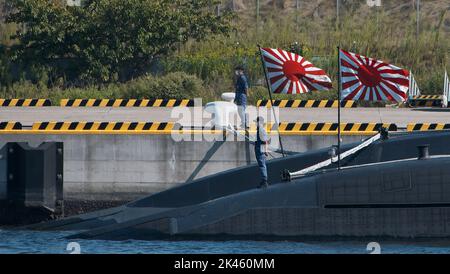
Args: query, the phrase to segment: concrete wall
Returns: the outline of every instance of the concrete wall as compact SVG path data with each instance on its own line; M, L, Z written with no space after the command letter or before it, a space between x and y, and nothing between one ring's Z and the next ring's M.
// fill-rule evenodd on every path
M72 200L130 200L163 190L184 182L229 169L254 163L255 159L252 145L243 141L210 142L202 141L189 141L175 142L170 135L135 135L77 134L69 135L35 134L0 134L0 146L7 142L29 142L32 146L36 146L45 141L64 141L64 191L65 199ZM337 143L337 136L307 136L282 136L284 149L299 152L326 147ZM343 142L352 142L361 140L364 136L343 136ZM275 157L280 155L272 153Z

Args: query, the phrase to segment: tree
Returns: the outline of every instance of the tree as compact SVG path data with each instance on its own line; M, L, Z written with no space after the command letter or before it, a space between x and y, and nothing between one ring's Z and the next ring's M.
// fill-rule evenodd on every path
M211 0L87 0L82 7L68 7L59 0L12 0L14 12L8 16L8 21L24 26L17 31L16 36L20 43L12 48L14 59L27 66L39 66L49 71L51 76L87 82L110 82L118 79L124 81L145 73L155 58L169 54L180 43L184 43L190 39L203 39L214 34L227 34L231 30L230 21L230 14L214 15L213 8L217 1Z

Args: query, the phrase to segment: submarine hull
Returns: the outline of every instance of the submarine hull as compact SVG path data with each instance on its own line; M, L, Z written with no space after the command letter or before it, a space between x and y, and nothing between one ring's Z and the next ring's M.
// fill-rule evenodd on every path
M348 168L340 171L334 170L263 189L250 190L197 205L175 209L157 216L148 216L120 224L109 226L75 235L74 238L89 238L122 240L131 238L140 239L208 239L237 238L254 239L320 237L330 236L335 237L400 237L404 238L421 237L450 237L450 157L440 157L424 160L408 160Z
M318 150L271 161L269 165L272 186L257 190L258 183L257 166L240 168L209 176L181 186L149 196L124 206L28 227L32 229L47 230L86 230L69 237L74 238L119 240L134 239L211 239L216 240L233 238L246 239L298 238L311 237L400 237L404 238L425 237L450 237L450 145L450 132L412 134L393 136L387 140L380 140L344 160L340 171L334 165L289 182L281 181L280 174L284 167L289 167L292 171L304 168L328 158L327 150ZM417 146L430 145L430 158L418 160ZM359 144L345 145L345 151Z

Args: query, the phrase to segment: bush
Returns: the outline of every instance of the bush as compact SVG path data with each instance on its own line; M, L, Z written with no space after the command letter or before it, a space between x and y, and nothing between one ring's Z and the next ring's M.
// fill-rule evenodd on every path
M120 86L121 93L124 98L170 98L177 99L192 98L200 95L204 93L203 82L195 76L187 74L183 72L173 72L175 73L170 73L164 76L154 76L150 75L138 78Z
M182 99L198 97L207 98L212 98L204 87L202 81L195 76L180 72L176 72L161 76L153 76L149 75L138 78L125 83L117 84L111 84L99 87L92 86L84 88L75 88L61 89L59 88L49 89L32 84L29 80L13 84L8 91L4 88L1 93L2 98L48 98L52 100L53 104L58 104L60 100L64 98L71 99L83 98L114 99Z

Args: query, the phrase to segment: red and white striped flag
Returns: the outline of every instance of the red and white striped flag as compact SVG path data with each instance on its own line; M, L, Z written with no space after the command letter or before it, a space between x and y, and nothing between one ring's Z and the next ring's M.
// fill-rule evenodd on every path
M342 100L358 100L381 101L392 101L401 102L406 100L409 87L409 71L403 69L385 62L342 50L339 51L339 56L341 71L340 70L341 84Z
M301 56L296 54L285 51L281 49L263 48L261 50L263 56L263 60L267 69L268 76L270 83L272 92L275 93L296 94L305 93L314 90L328 90L332 88L332 81L323 70L318 68Z

